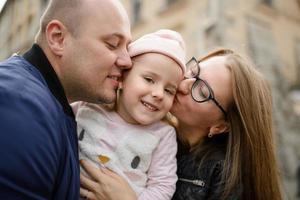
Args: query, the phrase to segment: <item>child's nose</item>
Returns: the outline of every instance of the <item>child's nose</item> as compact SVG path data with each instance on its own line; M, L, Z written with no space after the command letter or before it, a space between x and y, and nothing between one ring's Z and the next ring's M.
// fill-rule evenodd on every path
M152 93L152 96L158 99L162 99L164 95L164 88L162 88L158 86L158 87L155 88Z

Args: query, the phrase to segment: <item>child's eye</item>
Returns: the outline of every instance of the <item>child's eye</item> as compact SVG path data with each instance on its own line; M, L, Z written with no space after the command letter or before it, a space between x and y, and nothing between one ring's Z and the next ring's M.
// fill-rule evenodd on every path
M175 91L171 89L165 89L165 92L168 94L173 96L174 94L175 96Z
M150 77L145 77L143 78L147 81L145 82L154 83L154 80Z

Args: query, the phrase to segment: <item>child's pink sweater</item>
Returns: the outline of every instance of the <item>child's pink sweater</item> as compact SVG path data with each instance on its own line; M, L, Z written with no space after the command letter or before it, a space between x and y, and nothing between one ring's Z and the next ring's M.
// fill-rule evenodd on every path
M163 122L159 122L146 126L129 124L122 119L116 112L108 110L98 105L79 102L72 105L75 113L78 126L79 146L81 159L87 159L95 163L100 166L99 156L104 159L106 163L102 163L102 164L124 177L138 194L140 200L170 200L174 192L177 179L176 172L177 167L176 158L177 147L175 131L173 127ZM107 157L110 160L107 162Z

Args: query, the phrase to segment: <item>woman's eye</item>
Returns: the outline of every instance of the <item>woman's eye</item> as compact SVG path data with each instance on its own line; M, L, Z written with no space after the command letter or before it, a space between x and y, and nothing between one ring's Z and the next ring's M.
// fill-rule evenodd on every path
M208 89L205 85L201 85L199 89L200 91L199 90L200 95L204 98L207 98L208 97L210 93Z
M207 96L203 90L201 88L199 92L200 93L200 97L201 96L204 98L208 97Z

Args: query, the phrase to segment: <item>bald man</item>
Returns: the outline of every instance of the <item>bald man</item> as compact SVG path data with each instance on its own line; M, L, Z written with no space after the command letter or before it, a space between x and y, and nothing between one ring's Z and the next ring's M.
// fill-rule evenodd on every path
M37 35L35 44L22 56L16 55L0 63L0 126L1 130L0 151L2 156L0 160L0 199L45 199L72 200L79 199L79 172L76 124L72 110L68 103L76 101L85 101L93 103L112 103L116 97L116 92L123 70L131 67L131 61L127 51L127 47L131 39L129 19L123 7L118 0L51 0L41 20L40 29Z

